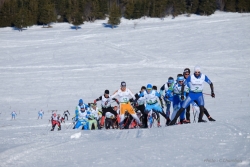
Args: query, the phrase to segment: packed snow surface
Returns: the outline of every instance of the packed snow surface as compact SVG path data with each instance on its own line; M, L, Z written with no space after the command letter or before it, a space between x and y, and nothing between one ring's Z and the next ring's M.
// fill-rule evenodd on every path
M136 20L121 20L121 24L116 28L112 29L106 26L107 20L99 20L93 23L84 23L77 32L69 23L54 23L52 28L43 28L39 26L33 26L21 32L11 28L0 28L0 147L0 167L10 166L21 167L70 166L74 167L81 166L110 166L121 167L154 166L250 166L250 90L249 86L250 74L250 14L228 13L217 12L209 17L193 15L191 17L181 16L175 18L167 17L163 20L155 18L144 18ZM161 119L162 128L119 130L99 130L87 131L71 129L71 120L62 125L62 131L50 131L51 125L49 121L52 109L62 114L66 110L71 111L70 119L74 116L74 110L80 97L87 103L102 95L106 88L113 92L119 88L121 81L126 81L127 85L134 93L138 92L141 86L150 83L158 86L158 90L166 81L169 76L176 78L177 74L182 73L184 68L189 67L193 73L194 65L200 65L202 73L207 75L214 84L216 99L204 94L205 106L216 122L200 123L193 123L193 114L191 109L192 124L165 127L165 120ZM37 112L42 109L45 113L44 118L37 120ZM11 120L11 111L17 111L16 120ZM205 84L204 93L210 93L209 85Z

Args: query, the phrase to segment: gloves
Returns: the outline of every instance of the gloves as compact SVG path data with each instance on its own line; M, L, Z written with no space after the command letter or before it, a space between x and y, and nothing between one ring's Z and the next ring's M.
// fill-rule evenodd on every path
M211 97L214 98L215 98L215 96L214 92L211 92Z
M183 94L181 94L181 100L184 100L185 99Z
M137 100L134 100L133 102L134 106L138 106Z
M96 104L96 102L98 101L94 100L94 104Z
M116 101L119 106L119 101L117 99Z

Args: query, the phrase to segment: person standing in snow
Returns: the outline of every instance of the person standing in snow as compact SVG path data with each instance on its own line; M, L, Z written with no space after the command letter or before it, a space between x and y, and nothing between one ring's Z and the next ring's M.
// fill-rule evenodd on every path
M117 117L119 121L118 122L121 129L125 128L124 127L124 116L126 111L135 119L138 125L141 125L141 123L135 111L130 102L130 97L132 97L135 102L136 99L134 95L126 86L126 82L122 81L121 84L121 88L114 92L114 93L110 98L110 100L116 97L117 96L119 97L120 111L120 118L119 115Z
M186 109L186 120L187 122L185 123L190 123L190 104ZM187 79L189 77L190 73L191 72L189 68L185 68L183 74L184 78ZM207 117L209 121L215 121L210 115L206 108L204 106L204 113ZM195 101L194 99L194 103L197 103L196 99ZM188 93L187 94L188 96ZM197 104L196 105L197 107Z
M70 115L69 111L67 110L65 111L64 111L63 115L64 121L67 116L67 121L68 119L68 113Z
M18 114L14 111L11 112L12 120L14 119L15 121L15 118L17 115Z
M145 112L145 101L140 97L138 96L147 89L146 88L145 86L142 86L140 91L139 92L135 94L135 96L137 100L137 105L134 105L138 112L138 109L142 114L143 115L142 120L142 128L148 128L147 122L147 118L148 114L146 113Z
M54 112L51 117L52 128L51 131L54 131L55 126L57 125L58 127L58 131L61 130L60 117L60 115L57 115L56 112Z
M207 76L201 73L201 69L199 66L195 66L194 70L194 74L188 77L182 87L181 94L181 99L184 100L184 87L186 84L189 88L189 93L187 97L183 103L181 108L178 111L176 115L173 120L169 123L169 125L173 125L176 123L177 119L184 110L195 100L197 101L197 104L200 108L200 112L198 122L206 122L206 121L202 119L204 111L204 100L202 92L203 90L203 83L206 82L210 85L211 91L211 95L214 99L215 97L213 84Z
M42 118L44 114L45 113L41 110L39 111L38 112L38 120L41 116L41 120Z
M103 127L104 125L104 123L106 112L111 112L113 114L119 119L117 116L117 113L113 111L112 106L111 108L111 103L112 101L116 101L119 106L119 101L115 98L113 98L110 100L109 90L105 90L104 93L104 95L103 95L93 101L95 102L93 103L97 103L96 102L101 100L102 113L102 117L100 122L100 126Z
M156 113L160 114L165 118L166 118L166 114L164 113L163 108L160 104L159 106L158 100L161 96L157 91L152 89L154 87L150 84L148 84L146 88L146 91L142 92L139 96L141 97L145 100L146 104L145 111L146 113L150 113L151 110L155 111ZM158 117L158 122L157 126L159 127L161 126L160 123L160 117Z
M168 97L169 94L173 94L173 112L171 116L171 120L173 120L177 112L181 107L184 101L184 100L182 100L180 96L181 96L181 91L184 80L184 76L182 74L178 74L177 76L177 80L176 80L177 82L172 86L174 87L169 88L169 89L166 94L165 97L165 98L169 98ZM185 110L181 113L180 118L180 123L183 124L185 120ZM184 88L184 98L185 100L186 94L189 90L189 89L186 85Z
M79 102L75 109L75 117L72 118L73 121L73 118L75 122L78 118L78 114L80 113L82 105L83 107L84 105L85 109L88 109L90 107L88 105L84 103L82 99L79 99Z
M88 113L87 113L85 105L83 105L85 104L81 105L80 110L78 114L75 126L74 125L73 129L77 129L81 126L82 126L82 130L88 130L89 128L89 124L87 116Z
M90 103L89 106L90 106L90 110L91 114L96 121L97 123L97 128L100 129L100 125L99 121L100 119L100 115L99 110L96 104L97 103Z
M173 86L174 82L174 78L173 77L169 77L167 82L160 88L160 94L165 97L164 92L165 89L165 95L167 91L168 91L169 87ZM170 98L164 98L166 109L167 124L171 121L170 118L170 114L171 102L172 98L171 100L172 97L168 97Z

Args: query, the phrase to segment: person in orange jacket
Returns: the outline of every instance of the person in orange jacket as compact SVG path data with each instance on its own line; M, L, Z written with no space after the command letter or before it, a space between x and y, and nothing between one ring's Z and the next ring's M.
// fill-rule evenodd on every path
M132 97L136 103L136 99L135 96L126 86L126 82L122 81L121 84L121 88L114 92L114 94L109 98L112 99L117 96L119 97L120 109L120 116L119 125L121 129L123 128L124 116L125 112L127 111L136 121L138 125L141 125L141 123L134 109L130 103L130 97ZM117 117L119 117L118 115Z

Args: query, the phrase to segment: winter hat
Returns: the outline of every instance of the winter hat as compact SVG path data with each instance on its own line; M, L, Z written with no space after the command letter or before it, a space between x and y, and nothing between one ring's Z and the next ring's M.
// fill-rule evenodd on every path
M105 94L109 94L109 90L105 90L104 94L105 92Z
M169 77L167 83L168 83L170 84L174 82L174 78L173 77Z
M152 89L152 85L150 84L148 84L147 87L147 89Z
M190 69L189 68L185 68L183 72L183 74L188 73L190 74Z
M184 77L183 76L179 76L177 79L177 81L184 81Z
M121 84L121 86L126 86L126 82L124 81L122 81Z
M199 66L195 66L194 68L194 72L199 71L200 73L201 69Z
M79 101L79 104L83 104L83 100L81 98Z

